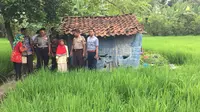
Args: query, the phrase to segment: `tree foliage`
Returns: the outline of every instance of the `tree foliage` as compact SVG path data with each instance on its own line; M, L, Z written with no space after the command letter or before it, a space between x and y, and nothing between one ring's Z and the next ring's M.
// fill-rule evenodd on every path
M17 24L18 26L22 25L31 27L32 28L36 28L36 26L51 26L59 23L61 18L65 16L105 16L125 14L132 13L136 14L140 22L145 24L146 29L149 34L158 35L177 35L196 34L200 34L198 30L199 28L198 23L199 25L200 5L200 0L0 0L0 15L3 17L3 21L7 32L7 36L12 43L13 37L12 33L13 28L12 26Z
M21 24L24 22L32 23L36 23L40 22L49 23L53 22L58 18L57 13L57 9L60 3L59 0L0 0L0 13L3 17L4 19L4 23L7 34L9 40L11 44L13 40L13 33L11 25L16 23Z
M65 0L62 4L61 11L58 12L63 14L63 11L66 15L77 16L97 16L114 15L125 14L130 13L134 13L141 14L145 12L149 12L150 10L151 5L148 2L151 0Z
M153 7L152 10L152 11L148 17L148 21L145 24L146 29L149 34L154 35L189 35L193 34L197 35L200 34L199 25L200 24L199 17L200 17L199 13L200 9L199 5L197 5L197 3L192 2L188 0L189 1L180 1L172 2L174 3L170 6L161 4L156 4L157 7Z

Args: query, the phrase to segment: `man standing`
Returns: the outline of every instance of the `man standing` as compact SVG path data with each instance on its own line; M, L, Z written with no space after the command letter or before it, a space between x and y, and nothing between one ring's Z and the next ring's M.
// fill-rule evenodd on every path
M78 29L74 29L76 30L73 30L75 38L74 36L71 48L70 56L72 56L73 60L73 64L75 68L83 67L84 65L85 49L86 51L85 46L86 42L84 37L82 35L81 37L80 30Z
M24 39L23 44L24 47L28 49L21 54L26 58L26 63L24 63L22 64L23 72L24 74L28 74L33 72L33 50L34 52L33 47L33 43L32 39L28 36L26 28L21 28L21 34L24 35Z
M88 68L91 69L96 69L96 66L98 58L98 52L99 42L98 38L94 35L94 31L92 28L89 32L89 37L87 39L87 48L88 62Z
M55 70L57 67L56 56L56 52L58 44L58 40L59 36L57 31L56 31L54 27L51 28L51 33L49 37L50 37L51 45L51 57L52 63L51 70Z
M45 68L48 67L49 58L50 52L51 54L50 40L48 36L46 34L45 28L41 28L39 31L39 36L36 37L34 41L34 42L37 46L38 47L39 57L41 61L42 62L38 63L39 68L41 68L41 65L44 65Z
M35 38L39 35L39 30L37 30L35 34L35 36L34 34L31 38L34 42Z
M39 65L41 62L39 52L39 50L37 49L39 49L36 45L36 44L33 45L34 51L36 55L37 60L36 67L37 69L41 68L39 66L41 65ZM39 37L39 29L33 37L32 38L33 43L35 41L35 37L36 39L38 35Z

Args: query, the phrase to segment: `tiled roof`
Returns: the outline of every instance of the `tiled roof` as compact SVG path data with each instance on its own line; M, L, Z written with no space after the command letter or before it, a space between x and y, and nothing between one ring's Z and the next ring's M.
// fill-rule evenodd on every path
M133 35L139 32L139 31L143 31L143 27L138 21L136 18L136 16L132 14L125 14L127 15L115 16L108 16L90 17L72 17L68 16L64 18L63 19L61 26L61 28L64 32L65 34L69 34L73 33L71 32L72 30L77 28L81 30L81 33L86 34L88 34L88 32L92 27L95 31L97 36L103 37L107 36L126 35Z

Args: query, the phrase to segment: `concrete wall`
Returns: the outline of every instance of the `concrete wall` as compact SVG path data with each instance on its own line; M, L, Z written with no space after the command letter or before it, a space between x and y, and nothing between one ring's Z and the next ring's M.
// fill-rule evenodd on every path
M101 37L99 39L99 50L100 60L98 60L97 64L97 68L101 69L106 68L110 68L120 66L133 66L135 67L139 66L141 49L142 43L142 34L135 34L137 35L129 36L125 36L109 37L105 38ZM72 37L70 36L64 36L63 39L66 39L70 51L72 41ZM73 65L72 60L70 57L70 65Z
M100 45L99 48L99 53L101 58L100 59L98 62L97 67L100 68L104 68L110 66L108 67L125 66L132 66L136 67L139 66L141 49L142 43L142 35L140 34L136 34L138 35L128 36L124 36L105 38L99 38ZM102 56L105 55L106 55L107 53L107 56Z

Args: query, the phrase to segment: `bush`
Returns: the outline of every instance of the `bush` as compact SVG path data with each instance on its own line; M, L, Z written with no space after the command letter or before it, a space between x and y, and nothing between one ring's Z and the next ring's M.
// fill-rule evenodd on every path
M168 63L167 59L165 59L162 55L155 53L146 52L142 55L141 60L141 64L144 64L142 65L147 64L148 64L156 66L161 66L169 64Z
M195 19L195 20L191 22L191 27L195 35L200 35L200 15L198 15Z

